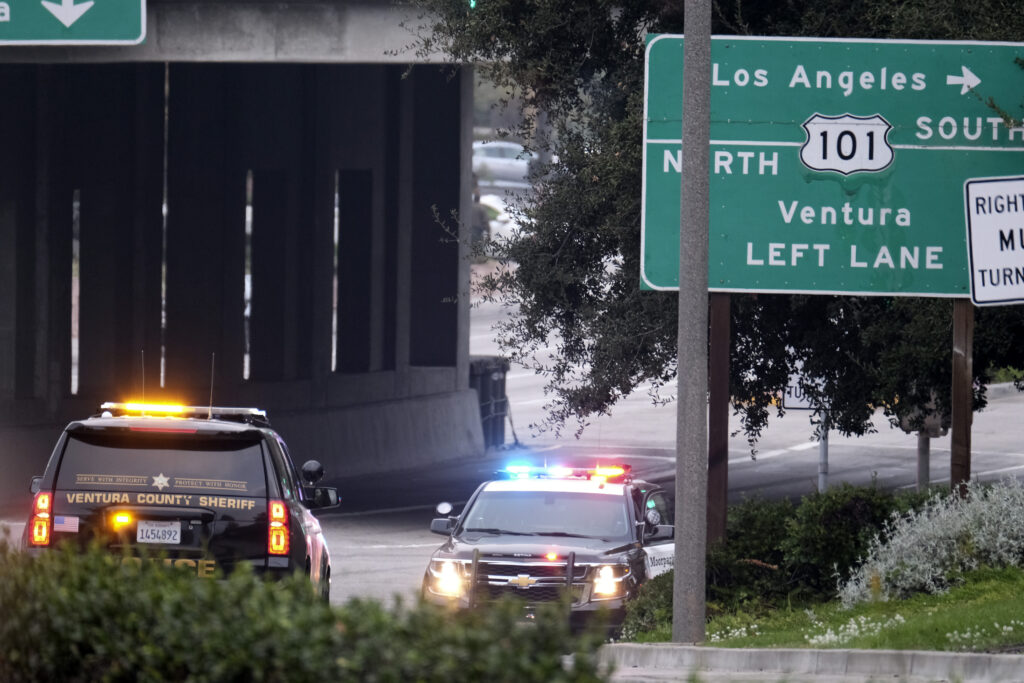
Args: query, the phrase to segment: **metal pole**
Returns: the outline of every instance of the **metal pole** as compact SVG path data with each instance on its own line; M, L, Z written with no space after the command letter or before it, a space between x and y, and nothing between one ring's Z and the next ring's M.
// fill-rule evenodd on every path
M684 48L682 154L680 236L680 259L677 373L678 387L675 504L675 525L676 531L673 612L673 638L674 642L697 643L705 639L705 581L707 505L707 389L708 297L709 159L711 15L711 0L684 0Z
M828 431L825 431L819 440L819 454L818 477L818 489L819 493L823 493L827 490L828 470Z
M917 445L917 491L924 491L928 488L930 477L930 443L931 437L923 430L918 432Z

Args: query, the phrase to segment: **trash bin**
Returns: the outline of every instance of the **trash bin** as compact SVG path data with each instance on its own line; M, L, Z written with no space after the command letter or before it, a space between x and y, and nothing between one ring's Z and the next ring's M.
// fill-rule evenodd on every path
M508 411L508 402L505 390L505 378L510 365L508 359L498 356L471 356L469 386L477 391L480 408L481 422L485 448L490 448L503 445L505 434L505 421Z

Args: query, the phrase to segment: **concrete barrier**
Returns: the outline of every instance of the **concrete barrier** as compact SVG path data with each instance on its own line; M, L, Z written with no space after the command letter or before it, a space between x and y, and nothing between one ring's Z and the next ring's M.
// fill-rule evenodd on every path
M733 680L768 680L776 676L781 680L805 679L870 680L893 678L903 681L952 681L990 683L1024 681L1024 655L939 652L935 651L886 650L749 648L719 648L668 643L618 643L601 647L601 661L615 665L614 681L645 681L684 680L693 675L707 674L713 679L724 676Z
M328 482L342 473L346 476L412 468L456 460L482 456L485 450L477 394L472 390L461 391L350 407L290 414L270 413L271 423L287 443L297 467L307 459L316 458L325 466Z

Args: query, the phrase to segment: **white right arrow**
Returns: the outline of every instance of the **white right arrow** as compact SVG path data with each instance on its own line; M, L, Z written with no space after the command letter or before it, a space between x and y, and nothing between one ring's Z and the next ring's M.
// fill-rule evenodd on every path
M965 66L962 66L962 76L948 75L946 81L947 85L961 85L961 95L965 94L971 89L977 86L982 81Z
M46 0L42 0L42 5L48 10L63 24L68 28L74 23L94 4L93 0L76 5L73 0L61 0L60 4Z

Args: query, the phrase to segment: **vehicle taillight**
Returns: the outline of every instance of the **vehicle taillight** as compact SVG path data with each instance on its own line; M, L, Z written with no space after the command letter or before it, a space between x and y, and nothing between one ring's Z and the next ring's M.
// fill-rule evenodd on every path
M30 541L32 546L46 546L50 544L51 536L51 507L52 497L49 492L40 492L36 494L33 505L33 514L31 522L31 534Z
M268 553L272 555L287 555L290 548L290 535L288 525L288 511L284 502L280 500L269 500Z

